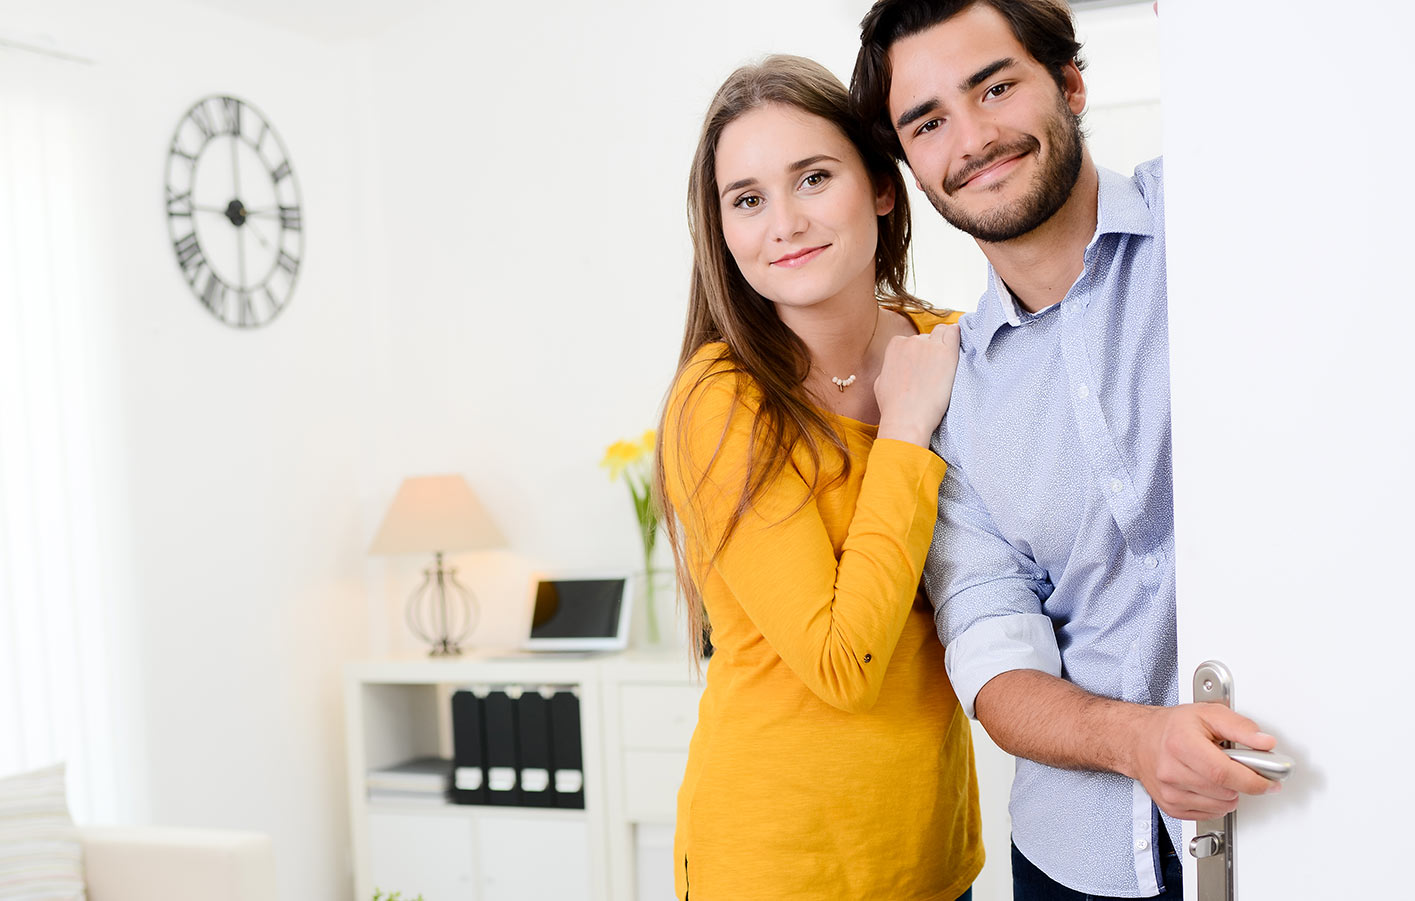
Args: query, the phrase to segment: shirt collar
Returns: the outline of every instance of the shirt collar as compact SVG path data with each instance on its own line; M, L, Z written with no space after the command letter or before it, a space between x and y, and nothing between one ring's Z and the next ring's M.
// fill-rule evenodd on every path
M1132 234L1151 237L1155 234L1153 214L1135 179L1097 166L1099 184L1098 197L1098 221L1097 230L1090 243L1094 244L1099 236L1106 234Z
M1087 246L1087 266L1091 249L1103 234L1132 234L1150 237L1154 235L1154 225L1152 213L1135 180L1098 166L1098 219L1096 231ZM1016 327L1030 315L1021 310L1011 292L990 265L988 269L988 286L975 313L968 317L973 346L986 348L996 333L1004 324Z

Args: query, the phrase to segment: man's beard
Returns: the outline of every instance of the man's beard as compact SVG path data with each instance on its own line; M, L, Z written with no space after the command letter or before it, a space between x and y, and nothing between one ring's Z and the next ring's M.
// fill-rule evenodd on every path
M937 211L953 226L981 241L994 243L1012 240L1032 231L1050 219L1065 203L1079 178L1083 156L1083 138L1079 118L1062 101L1056 115L1046 122L1046 132L1050 153L1044 158L1028 193L1015 202L977 214L971 213L952 203L948 196L974 175L999 160L1022 153L1040 154L1040 143L1034 136L1028 135L996 148L987 157L967 166L946 182L942 194L934 186L923 186L924 192Z

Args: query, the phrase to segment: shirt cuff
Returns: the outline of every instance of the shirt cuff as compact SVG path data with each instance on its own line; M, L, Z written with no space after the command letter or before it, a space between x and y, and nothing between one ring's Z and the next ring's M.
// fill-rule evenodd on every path
M897 439L884 438L875 440L872 445L868 462L867 473L876 467L876 459L889 460L882 465L890 467L901 466L906 468L917 465L922 467L925 477L934 480L940 485L946 472L947 464L931 447L925 447ZM895 457L898 462L888 458ZM935 495L938 489L934 487Z
M1043 614L1014 614L989 617L978 621L956 637L946 648L945 659L946 668L955 693L968 718L976 719L975 704L977 694L988 681L1004 672L1025 669L1038 670L1057 677L1061 676L1061 660L1052 620Z

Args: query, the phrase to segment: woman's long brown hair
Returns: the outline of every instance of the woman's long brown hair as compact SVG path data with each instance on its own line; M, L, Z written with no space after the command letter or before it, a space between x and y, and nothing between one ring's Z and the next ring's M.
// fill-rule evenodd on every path
M725 244L716 176L716 150L724 128L742 115L769 103L788 106L830 121L852 142L877 186L893 185L894 209L878 218L878 239L875 257L876 293L884 305L896 309L929 309L906 291L910 222L905 182L896 164L852 113L847 89L823 66L804 58L779 54L733 72L721 86L709 107L690 173L687 210L694 251L687 319L675 386L697 352L708 343L723 342L722 364L704 369L692 387L678 395L677 410L665 409L659 426L655 462L655 489L674 559L680 595L686 605L690 644L695 663L699 663L710 630L699 586L706 569L719 554L745 513L786 466L795 447L803 445L812 462L811 471L820 474L824 449L833 449L843 463L831 481L847 479L851 465L845 440L822 413L804 385L812 363L806 345L780 321L774 304L756 292L744 278ZM674 422L679 433L668 446L684 448L691 428L693 399L711 378L736 378L738 402L731 415L742 411L742 385L755 385L757 406L751 428L746 482L715 549L695 563L704 570L696 573L684 546L683 529L671 510L663 460L666 429ZM696 484L681 486L690 504L716 459L716 451ZM681 464L677 470L685 475L690 467Z

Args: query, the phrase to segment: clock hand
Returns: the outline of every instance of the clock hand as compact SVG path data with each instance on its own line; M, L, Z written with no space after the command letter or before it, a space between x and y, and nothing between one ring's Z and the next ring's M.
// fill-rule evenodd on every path
M240 211L243 218L248 218L254 216L265 216L272 217L278 214L279 207L251 209L242 206ZM193 205L192 209L197 212L220 214L229 219L231 215L230 206L222 207L198 205Z
M234 200L225 207L193 205L193 211L203 213L219 214L230 221L234 225L240 226L251 214L239 201Z
M234 196L239 197L241 193L238 158L239 142L237 134L232 134L230 143L231 149L231 161L233 178ZM243 292L248 282L246 268L245 235L246 230L238 227L238 254L240 281ZM248 214L242 206L239 220L233 218L232 221L239 225L244 223ZM227 217L232 219L230 207L228 205Z
M237 158L238 154L238 138L234 133L230 138L231 154L231 161L233 177L234 195L239 197L241 193L238 162Z
M238 249L240 280L242 291L245 291L248 284L246 269L245 238L245 233L246 229L238 229Z
M273 249L272 243L265 238L255 227L255 223L248 219L247 223L250 227L250 231L255 238L267 249Z

